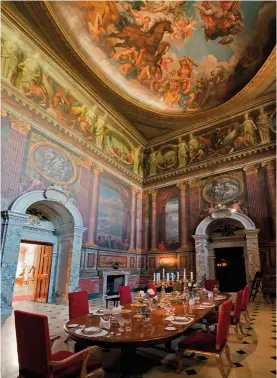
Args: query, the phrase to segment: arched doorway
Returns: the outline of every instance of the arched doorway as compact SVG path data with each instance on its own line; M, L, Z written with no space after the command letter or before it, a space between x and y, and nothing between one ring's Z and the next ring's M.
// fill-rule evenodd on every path
M208 279L216 279L216 248L242 248L243 250L242 254L244 258L245 272L246 282L253 278L256 272L260 270L260 261L258 241L258 232L252 220L243 213L235 212L223 206L215 210L212 214L201 221L196 230L194 237L195 241L196 261L196 274L197 280L201 281L205 277ZM224 225L233 226L238 229L234 236L231 235L224 237L224 235L216 240L212 240L211 236L213 232L218 231L219 227L224 227Z
M64 191L61 186L52 185L45 190L38 190L25 193L18 198L10 205L9 210L2 212L2 251L1 255L2 277L1 305L3 313L10 313L12 309L12 299L21 240L22 241L45 243L52 245L52 257L47 302L55 301L59 297L60 300L66 300L68 291L76 291L78 287L81 254L82 236L84 230L82 218L77 208L70 200L66 191ZM42 220L43 216L46 220Z

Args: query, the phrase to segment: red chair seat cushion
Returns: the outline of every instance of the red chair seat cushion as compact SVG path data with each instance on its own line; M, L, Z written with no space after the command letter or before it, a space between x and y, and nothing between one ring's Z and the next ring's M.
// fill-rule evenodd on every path
M207 332L201 331L199 332L194 332L192 333L188 336L183 339L178 345L179 349L189 349L197 351L209 352L213 352L212 353L216 351L216 335Z
M76 361L67 365L56 367L54 369L54 377L57 378L74 378L79 377L82 364L82 357L78 358ZM63 350L52 354L52 356L51 360L54 361L60 361L73 355L75 354L69 351ZM87 370L89 371L97 369L101 367L101 363L99 361L92 357L93 358L90 358L87 364Z

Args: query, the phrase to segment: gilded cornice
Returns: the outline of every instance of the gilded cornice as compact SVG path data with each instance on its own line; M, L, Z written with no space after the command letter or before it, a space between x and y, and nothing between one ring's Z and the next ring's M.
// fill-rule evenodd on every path
M200 179L196 178L197 179L192 179L188 181L188 184L190 188L195 188L200 187Z
M11 128L20 133L26 136L27 136L29 132L31 129L31 124L22 119L19 118L11 114L10 117L11 124Z
M263 162L262 162L261 166L265 168L265 169L269 171L274 171L275 173L276 167L276 158L271 160L270 160Z
M116 123L119 128L125 135L127 134L130 140L144 147L146 144L146 140L128 120L123 115L116 111L112 105L103 100L92 88L91 82L86 82L78 73L78 71L74 70L72 66L67 65L64 60L61 59L58 54L42 41L27 25L23 24L21 19L13 12L2 3L1 8L2 13L1 15L2 19L12 28L23 34L34 46L37 50L46 55L45 58L48 59L50 58L51 62L57 69L62 71L75 86L85 95L89 95L94 103L95 101L104 114L107 113L112 120Z
M152 189L148 191L148 194L152 196L152 198L156 198L157 194L158 194L158 190L156 189Z
M93 163L85 158L81 157L80 161L81 167L85 168L90 169Z
M259 171L260 165L259 163L254 163L256 164L245 165L247 166L243 167L243 171L245 172L246 176L252 175L257 176Z
M177 183L176 185L180 190L181 191L185 190L187 186L188 182L184 181L185 182Z

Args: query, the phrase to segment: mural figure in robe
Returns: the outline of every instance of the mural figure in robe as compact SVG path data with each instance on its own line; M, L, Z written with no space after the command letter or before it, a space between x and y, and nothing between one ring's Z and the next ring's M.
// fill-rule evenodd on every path
M141 156L142 152L141 150L141 146L140 146L136 149L135 150L133 156L133 161L134 173L136 173L138 175L142 174L141 173Z
M40 85L41 81L42 70L41 69L38 63L39 54L35 52L35 54L26 58L23 62L18 64L18 68L22 70L21 83L20 85L24 92L28 91L30 86L31 80L33 79L37 85Z
M157 171L157 153L152 147L149 157L149 175L156 175Z
M244 116L244 120L242 126L242 135L244 139L248 146L254 146L256 143L256 135L257 127L254 122L253 120L249 119L248 112L245 112Z
M18 65L19 60L18 57L19 50L17 44L13 43L8 39L4 37L2 37L1 44L1 70L2 78L6 79L10 84L15 73Z
M185 141L183 141L181 137L179 138L178 139L178 168L180 168L186 166L188 162L188 149Z
M199 150L199 143L195 137L194 138L193 134L190 134L190 139L188 143L189 159L190 159L189 164L193 162L193 161L197 155Z
M96 144L97 147L102 150L103 149L104 131L105 133L106 121L107 116L106 114L103 116L98 116L95 126Z
M259 116L257 117L256 122L258 129L259 134L261 142L262 143L270 143L270 130L272 126L272 121L264 111L264 107L260 108Z

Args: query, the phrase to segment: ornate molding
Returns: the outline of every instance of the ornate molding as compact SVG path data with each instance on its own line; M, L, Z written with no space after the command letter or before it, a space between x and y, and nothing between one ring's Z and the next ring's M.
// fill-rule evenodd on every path
M7 110L1 107L1 115L2 117L6 117L8 114Z
M145 199L147 198L148 194L147 192L142 191L138 191L137 195L138 199L146 200Z
M197 178L195 179L188 180L188 184L190 188L193 188L200 187L200 179Z
M255 163L255 164L248 165L244 167L243 166L244 173L245 171L246 176L251 175L256 175L254 176L258 175L258 170L259 172L260 165L259 163Z
M17 118L17 117L12 114L10 115L11 125L12 129L13 129L26 136L27 136L29 132L31 129L31 124L22 119Z
M85 168L90 169L93 163L90 161L82 157L80 160L80 163L81 167Z
M103 173L103 168L94 163L92 164L93 168L93 171L95 175L99 175L102 171Z
M63 186L55 184L53 184L46 188L44 195L45 199L63 204L64 206L69 200L69 192L65 190L64 190Z
M177 183L176 185L180 190L181 191L185 190L187 186L188 182L186 181L185 181L181 183Z
M153 196L152 197L152 198L156 198L157 194L158 194L158 190L156 189L152 189L148 191L149 195Z
M273 160L274 159L267 161L261 163L261 166L265 168L267 171L271 171L275 172L276 168L276 161L275 159Z
M137 189L137 188L132 187L131 192L132 192L132 196L136 196L138 190Z

